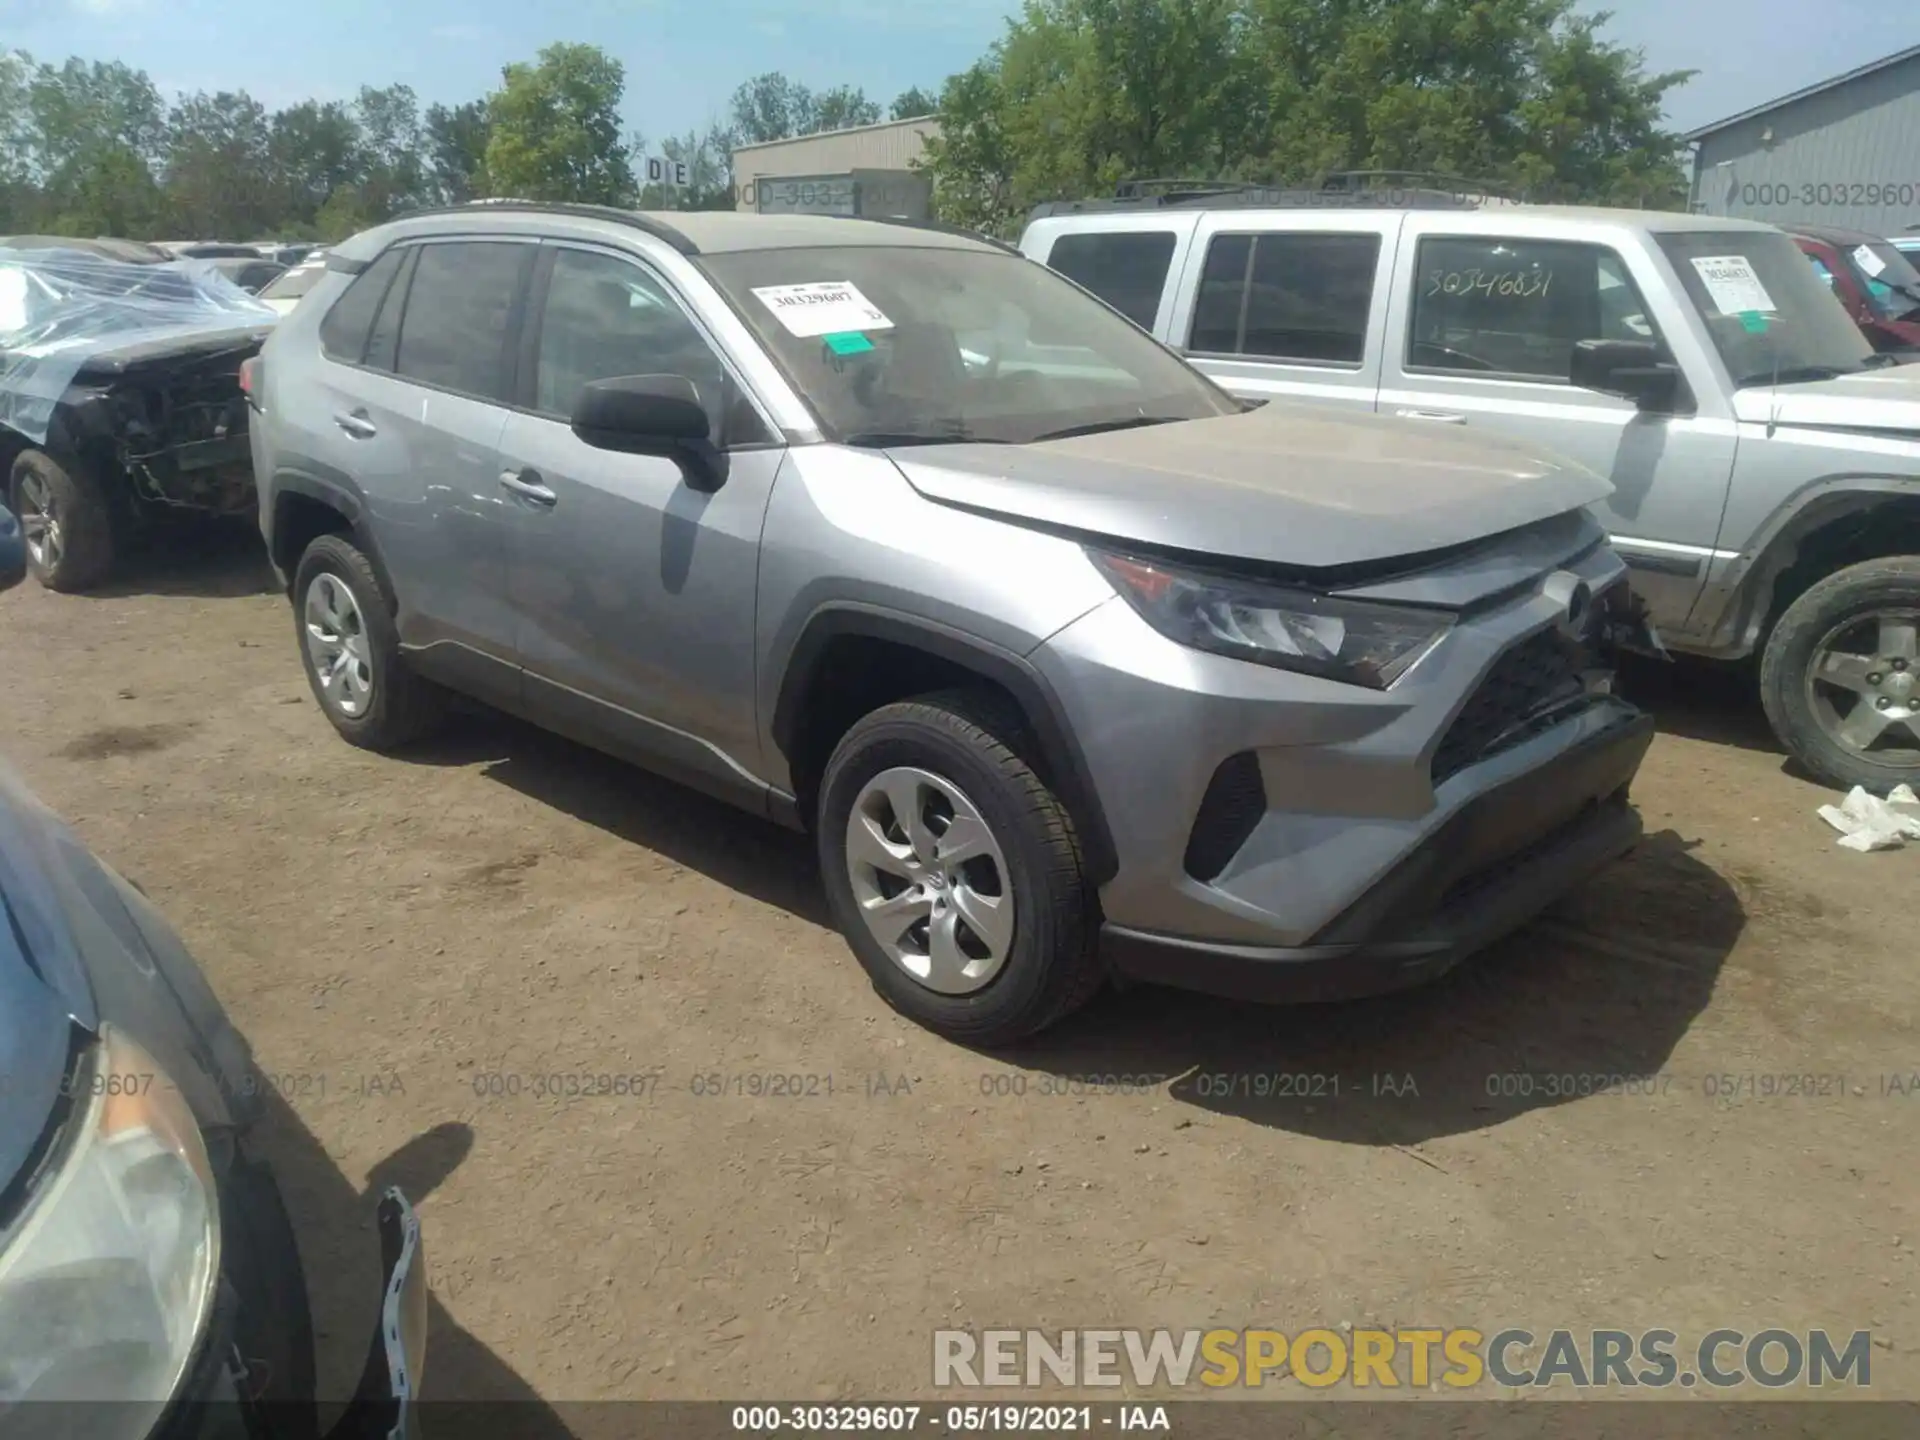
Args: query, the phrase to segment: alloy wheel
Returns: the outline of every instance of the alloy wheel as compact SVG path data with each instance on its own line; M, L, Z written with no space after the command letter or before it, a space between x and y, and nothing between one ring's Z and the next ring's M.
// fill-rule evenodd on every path
M322 571L308 585L303 607L308 659L325 701L349 719L364 715L373 697L374 679L364 619L351 590L338 575Z
M1920 610L1888 609L1852 617L1830 631L1815 649L1807 678L1807 694L1815 719L1830 739L1848 752L1890 765L1920 767Z
M889 958L922 986L944 995L967 995L986 987L1007 963L1016 930L1014 902L1004 850L977 806L954 783L924 768L896 767L878 773L863 786L849 813L844 847L854 901L872 936Z
M44 477L28 470L20 479L21 513L18 517L29 553L36 565L44 571L56 568L64 551L64 544L59 511L50 486Z

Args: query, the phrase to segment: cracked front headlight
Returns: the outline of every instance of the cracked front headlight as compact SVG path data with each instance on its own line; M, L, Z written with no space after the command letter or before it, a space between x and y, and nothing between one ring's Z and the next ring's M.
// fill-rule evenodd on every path
M1271 666L1376 689L1386 689L1439 642L1453 625L1453 615L1441 610L1357 601L1312 592L1184 571L1159 562L1089 549L1088 555L1138 614L1163 635L1184 645Z
M219 1262L220 1232L215 1185L196 1119L174 1083L141 1047L109 1026L71 1082L74 1113L63 1155L15 1225L0 1238L0 1431L9 1405L22 1401L112 1401L95 1414L112 1414L112 1431L144 1436L192 1362L214 1300Z

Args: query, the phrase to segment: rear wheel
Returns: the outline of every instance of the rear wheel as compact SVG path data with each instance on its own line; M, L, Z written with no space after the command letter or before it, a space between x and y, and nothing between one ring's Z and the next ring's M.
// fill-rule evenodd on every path
M1086 1002L1100 987L1097 906L1068 811L1021 755L1026 740L1017 715L988 696L953 691L886 706L858 721L837 745L821 784L816 830L821 869L837 924L879 993L901 1014L954 1040L986 1047L1008 1044L1045 1028Z
M340 735L354 745L373 750L390 750L427 735L445 716L445 693L407 667L384 591L369 561L345 535L325 534L312 541L297 566L293 588L296 627L304 666L316 699Z
M30 570L45 588L59 592L79 592L99 582L111 571L115 556L112 509L104 486L78 462L59 462L43 451L28 449L19 454L10 471L9 500L24 533Z
M1774 731L1796 760L1823 782L1846 789L1858 785L1883 794L1901 783L1920 785L1920 557L1895 557L1864 562L1837 571L1805 592L1782 615L1764 651L1761 673L1762 699Z

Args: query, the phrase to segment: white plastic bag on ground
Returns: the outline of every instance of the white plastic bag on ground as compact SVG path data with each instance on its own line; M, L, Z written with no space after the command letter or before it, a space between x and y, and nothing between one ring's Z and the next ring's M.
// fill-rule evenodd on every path
M1902 785L1892 789L1885 801L1856 786L1838 806L1821 806L1817 814L1841 833L1839 846L1861 852L1898 848L1907 840L1920 840L1920 798L1910 786Z

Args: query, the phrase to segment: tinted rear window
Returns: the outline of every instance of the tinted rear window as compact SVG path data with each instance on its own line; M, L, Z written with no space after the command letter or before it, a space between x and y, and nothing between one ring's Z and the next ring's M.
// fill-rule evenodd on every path
M1378 234L1269 233L1257 235L1219 235L1210 242L1200 284L1188 347L1199 354L1238 355L1325 364L1359 365L1364 354L1380 245Z
M1048 266L1087 289L1144 328L1152 329L1177 239L1170 230L1067 234L1056 239L1048 258Z
M420 246L401 324L396 369L401 376L484 399L506 399L506 346L511 311L534 246L522 242L464 241Z
M356 278L338 298L322 321L319 333L323 351L332 359L359 364L365 355L368 334L376 314L405 252L395 249L384 254Z

